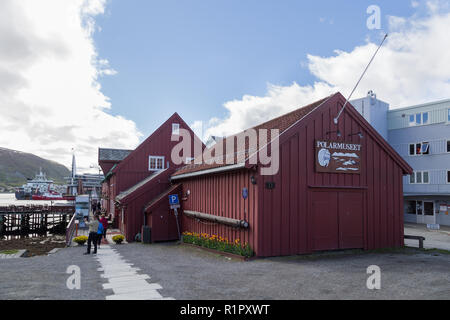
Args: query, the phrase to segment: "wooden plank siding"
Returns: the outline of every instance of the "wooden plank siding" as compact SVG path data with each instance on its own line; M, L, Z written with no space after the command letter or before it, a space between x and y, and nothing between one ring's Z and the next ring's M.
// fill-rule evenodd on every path
M208 176L203 176L183 181L183 194L186 198L182 202L183 210L195 211L230 218L247 221L250 226L248 230L234 228L219 224L202 221L182 215L182 230L191 232L204 233L211 235L217 235L226 238L230 241L234 241L239 238L243 243L249 243L253 248L257 248L257 200L257 187L251 183L251 176L257 173L250 170L239 170L241 171L230 172ZM245 201L242 196L243 187L248 189L248 197ZM186 195L189 189L190 194Z

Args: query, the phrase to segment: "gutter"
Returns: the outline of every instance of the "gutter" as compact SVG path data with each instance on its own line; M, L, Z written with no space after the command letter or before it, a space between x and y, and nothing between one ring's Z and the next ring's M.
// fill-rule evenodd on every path
M241 163L233 165L232 165L216 168L204 170L183 174L178 175L176 176L172 176L171 179L172 181L177 180L193 177L201 176L203 175L217 173L225 172L245 168L245 163Z

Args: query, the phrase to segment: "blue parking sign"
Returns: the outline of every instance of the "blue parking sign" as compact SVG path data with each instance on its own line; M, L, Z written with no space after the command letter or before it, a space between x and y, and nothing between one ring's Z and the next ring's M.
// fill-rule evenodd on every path
M170 195L169 198L169 203L171 206L174 205L179 205L179 200L178 195Z

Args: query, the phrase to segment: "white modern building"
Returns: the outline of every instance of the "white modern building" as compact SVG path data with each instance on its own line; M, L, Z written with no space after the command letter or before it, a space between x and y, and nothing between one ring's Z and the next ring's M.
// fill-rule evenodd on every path
M402 108L389 110L389 105L385 102L378 100L373 92L369 92L368 96L351 102L355 107L380 133L411 166L414 170L414 174L404 178L405 214L405 221L426 224L450 225L450 99L446 100Z

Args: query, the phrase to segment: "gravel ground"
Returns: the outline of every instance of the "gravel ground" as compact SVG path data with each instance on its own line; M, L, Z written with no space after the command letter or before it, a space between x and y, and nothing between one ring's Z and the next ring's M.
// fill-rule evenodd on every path
M96 300L105 298L106 293L102 288L100 274L97 270L98 264L92 256L84 256L85 248L76 247L59 250L56 254L48 256L40 256L29 258L23 258L8 260L0 260L0 300L71 300ZM81 290L69 290L65 284L70 275L66 273L67 267L71 265L76 265L80 267L81 271Z
M161 244L145 245L137 243L116 247L124 258L131 261L145 273L151 276L150 282L158 283L164 288L159 292L164 296L169 296L179 299L193 300L198 299L216 299L220 300L237 299L450 299L450 254L420 253L414 249L406 250L407 253L366 253L353 255L335 253L319 257L293 257L264 259L245 262L233 260L195 248L171 244ZM382 276L381 290L372 291L367 289L366 282L369 276L366 271L369 265L377 265L381 268Z
M450 299L450 255L436 252L420 252L415 249L383 253L330 253L319 256L302 256L264 259L245 262L234 260L195 248L170 243L146 245L133 243L113 247L129 262L140 268L139 274L148 274L151 278L148 282L160 284L163 288L160 292L163 296L189 300L204 299L224 300L239 299ZM112 292L101 289L104 281L97 270L99 266L93 256L83 256L83 247L74 247L61 250L54 255L8 260L0 260L0 300L9 299L63 299L102 300ZM382 273L381 290L371 291L366 288L367 275L366 270L369 265L379 265ZM81 290L70 291L65 284L69 276L66 272L68 265L78 265L81 269Z

